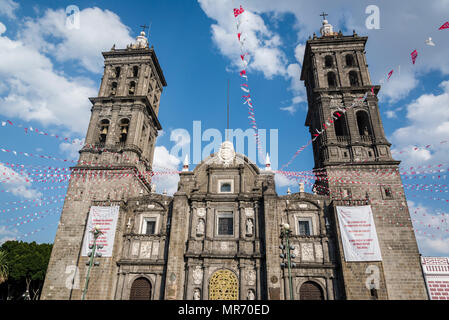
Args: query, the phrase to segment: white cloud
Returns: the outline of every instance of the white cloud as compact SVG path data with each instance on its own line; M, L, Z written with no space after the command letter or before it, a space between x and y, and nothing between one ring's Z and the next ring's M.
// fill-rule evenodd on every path
M59 145L60 150L68 155L71 160L78 160L79 156L79 150L83 147L84 143L84 139L80 140L81 139L75 139L74 138L73 143L63 143Z
M178 171L178 168L181 161L177 158L169 153L169 151L163 146L156 146L154 154L153 171ZM165 189L169 195L174 194L177 190L179 179L179 174L161 174L153 177L155 183L157 187L157 193L162 193Z
M110 48L114 42L119 47L123 47L133 39L129 36L129 29L121 23L119 17L110 11L96 8L88 8L80 11L80 29L70 29L65 26L66 13L62 10L47 10L43 17L35 19L26 18L24 28L19 31L17 41L4 36L0 36L0 75L2 82L0 101L0 113L10 117L17 117L27 121L37 120L45 126L54 125L67 127L71 132L82 133L86 132L91 106L88 97L95 96L98 91L97 86L91 79L70 77L56 69L47 55L56 59L61 62L75 61L86 70L94 72L100 72L103 66L101 51Z
M294 186L298 183L295 180L291 179L290 179L284 175L276 173L275 176L275 181L276 187L283 188L281 187Z
M395 112L390 110L391 111L386 111L385 113L387 117L387 118L392 119L392 118L396 118L397 116Z
M306 45L301 43L297 45L295 49L295 57L296 59L302 67L303 61L303 60L305 52Z
M420 253L426 256L449 256L449 235L447 231L449 228L449 214L442 212L436 212L422 204L416 204L412 201L408 200L408 204L410 213L415 231Z
M288 107L281 107L280 110L284 111L288 111L291 115L295 114L297 110L297 107L294 105L292 105Z
M134 39L129 35L130 29L122 23L119 16L108 10L103 10L96 7L84 9L80 11L80 29L66 27L67 16L64 10L47 10L43 16L34 20L28 19L25 23L25 28L20 32L24 42L46 53L55 57L59 62L76 61L84 68L95 73L103 72L103 58L100 52L109 50L114 43L120 48L125 48L127 44L134 42Z
M5 242L13 240L15 240L19 233L17 229L7 229L7 227L5 226L0 226L0 245L1 245Z
M440 95L429 94L424 94L408 105L406 118L409 122L408 126L397 129L392 136L392 140L395 146L394 151L396 157L403 161L406 166L412 166L418 164L436 164L445 163L449 157L449 151L446 144L441 144L442 141L448 140L449 136L449 81L444 81L439 86L444 90Z
M12 194L16 196L22 197L28 199L37 199L42 197L42 193L32 188L32 184L29 178L0 163L0 171L2 183L5 189Z
M0 22L0 35L1 35L6 32L7 28L6 27L3 23Z
M11 19L16 19L14 11L19 7L19 6L20 5L12 0L0 0L0 15L2 15L6 16Z

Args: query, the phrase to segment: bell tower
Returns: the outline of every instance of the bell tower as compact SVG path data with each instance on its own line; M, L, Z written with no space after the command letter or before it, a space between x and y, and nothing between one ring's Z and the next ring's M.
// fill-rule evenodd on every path
M160 100L163 88L167 85L153 47L150 46L143 30L134 43L129 45L124 49L116 49L115 44L109 52L103 52L105 63L104 72L98 96L90 99L93 105L84 147L80 152L80 159L73 169L51 256L41 298L63 300L80 300L87 271L86 262L88 258L81 254L84 235L89 213L91 206L120 206L115 235L115 242L111 257L103 257L99 266L92 269L90 278L98 284L89 288L86 299L113 299L118 270L117 261L122 250L118 242L122 239L126 224L122 207L129 198L151 193L151 173L155 146L158 130L162 129L158 119ZM73 284L70 277L79 280L79 285Z
M158 118L160 99L163 89L167 85L153 47L149 48L147 39L143 30L138 37L135 44L130 45L125 49L115 49L115 45L109 52L103 52L105 63L104 73L98 97L89 98L93 105L91 118L86 138L86 146L81 152L80 163L93 163L104 160L110 156L104 152L98 152L104 150L123 155L122 160L113 159L106 162L120 165L124 162L139 163L141 170L151 171L155 145L158 132L161 128Z
M332 25L324 18L320 32L321 36L314 35L307 40L301 77L306 86L308 101L308 111L305 125L308 126L313 139L313 150L317 179L314 187L317 193L329 196L331 201L328 212L328 219L333 222L333 232L338 249L337 260L341 267L340 298L353 299L427 299L426 291L421 269L418 249L399 171L400 161L393 160L390 149L391 145L386 138L380 115L377 96L381 86L372 85L365 54L365 48L368 38L358 36L355 31L349 37L334 31ZM336 210L336 206L362 206L371 205L383 261L361 262L349 262L345 260Z

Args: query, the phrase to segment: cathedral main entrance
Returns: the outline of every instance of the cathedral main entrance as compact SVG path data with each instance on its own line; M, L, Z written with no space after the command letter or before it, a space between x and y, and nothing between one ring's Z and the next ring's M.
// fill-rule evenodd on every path
M209 284L209 300L238 300L238 280L235 274L228 270L219 270L214 273L210 279Z

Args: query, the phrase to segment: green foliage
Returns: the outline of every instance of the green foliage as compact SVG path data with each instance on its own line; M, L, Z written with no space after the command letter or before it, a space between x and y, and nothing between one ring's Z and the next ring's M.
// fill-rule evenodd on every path
M22 293L26 290L26 280L31 281L31 289L36 290L40 289L43 283L48 265L52 248L52 244L38 244L35 242L30 243L14 241L8 241L1 246L0 250L5 253L5 257L8 274L8 280L3 284L3 288L7 284L9 292L11 287L15 295Z
M7 258L7 253L4 251L0 251L0 284L6 281L8 277L8 273Z

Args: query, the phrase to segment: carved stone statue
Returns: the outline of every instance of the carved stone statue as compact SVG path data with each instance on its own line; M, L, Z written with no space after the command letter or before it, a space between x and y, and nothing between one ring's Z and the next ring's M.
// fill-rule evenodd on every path
M253 233L253 229L254 225L252 219L247 219L246 230L247 235L252 235Z
M249 291L248 289L247 300L255 300L255 295L253 290L251 288Z
M196 288L194 289L193 298L195 300L200 300L201 298L201 294L200 289Z
M203 271L201 267L202 266L196 266L194 270L193 271L193 278L194 284L196 284L198 285L202 283L203 275Z
M199 219L196 230L196 234L199 236L200 236L204 235L205 229L205 223L203 219Z
M367 135L368 137L369 133L367 126L365 126L364 129L363 133L366 137Z

